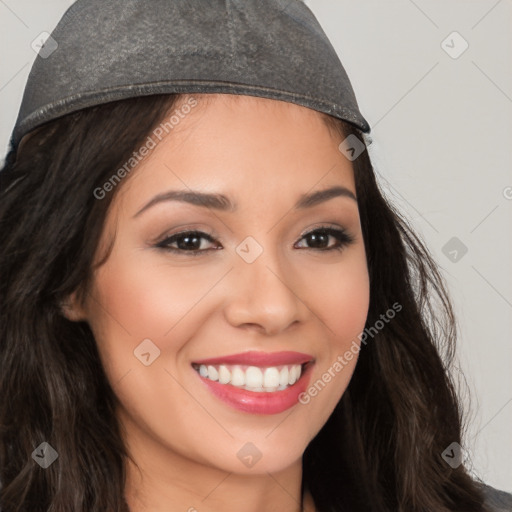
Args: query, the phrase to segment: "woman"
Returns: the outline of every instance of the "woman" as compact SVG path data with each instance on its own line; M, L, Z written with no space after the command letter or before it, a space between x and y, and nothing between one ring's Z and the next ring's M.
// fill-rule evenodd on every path
M348 78L315 18L301 2L263 1L215 2L98 2L87 0L74 3L52 35L59 49L35 61L0 181L1 254L0 259L0 390L3 397L0 407L0 505L3 510L144 511L280 510L285 511L512 511L511 497L472 480L460 458L461 411L447 372L455 336L453 312L437 267L422 243L380 193L366 149L367 124L357 106Z

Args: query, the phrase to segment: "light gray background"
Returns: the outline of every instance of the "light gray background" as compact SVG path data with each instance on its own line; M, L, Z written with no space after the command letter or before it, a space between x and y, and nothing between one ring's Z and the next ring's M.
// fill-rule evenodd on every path
M512 274L509 267L512 257L512 0L364 0L306 0L334 45L351 78L362 111L373 128L371 154L382 185L390 198L407 214L413 225L424 238L444 271L455 305L460 327L459 362L467 380L471 397L470 424L465 439L466 449L473 463L472 471L490 485L512 492L512 343ZM29 71L35 56L30 44L42 31L51 32L71 1L61 0L0 0L0 158L4 157ZM457 237L469 250L454 262L446 254L454 248L442 249L452 237ZM457 59L444 50L456 55L464 45L463 38L469 46Z

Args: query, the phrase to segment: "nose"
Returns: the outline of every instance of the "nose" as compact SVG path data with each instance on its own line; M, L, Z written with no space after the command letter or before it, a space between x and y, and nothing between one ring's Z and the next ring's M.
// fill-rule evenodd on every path
M256 260L251 263L246 262L235 253L234 262L235 267L231 273L227 291L228 298L225 310L225 316L228 322L235 327L259 331L267 335L275 335L280 333L293 325L303 321L308 310L299 294L299 280L294 277L292 269L288 266L286 273L277 257L273 256L269 250L265 250Z

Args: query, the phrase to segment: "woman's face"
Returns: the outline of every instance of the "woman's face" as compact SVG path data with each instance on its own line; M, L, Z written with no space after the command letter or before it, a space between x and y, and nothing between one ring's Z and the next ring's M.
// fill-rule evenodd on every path
M323 426L348 385L357 360L358 336L364 328L369 302L369 281L351 162L337 149L342 139L334 137L318 112L290 103L245 96L210 95L206 104L202 95L194 96L199 101L148 154L121 186L107 217L99 253L116 237L108 260L96 271L87 298L76 314L88 321L95 336L106 374L121 404L118 412L131 452L156 468L165 457L237 473L275 472L299 461L307 445ZM214 194L197 202L193 194ZM334 188L338 191L321 197L317 193Z

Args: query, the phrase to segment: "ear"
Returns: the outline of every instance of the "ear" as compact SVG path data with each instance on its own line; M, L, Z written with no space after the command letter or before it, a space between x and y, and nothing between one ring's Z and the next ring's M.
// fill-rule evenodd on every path
M86 313L83 307L80 303L78 299L78 293L75 291L64 300L60 304L60 309L63 316L69 320L74 322L85 321L87 318Z

